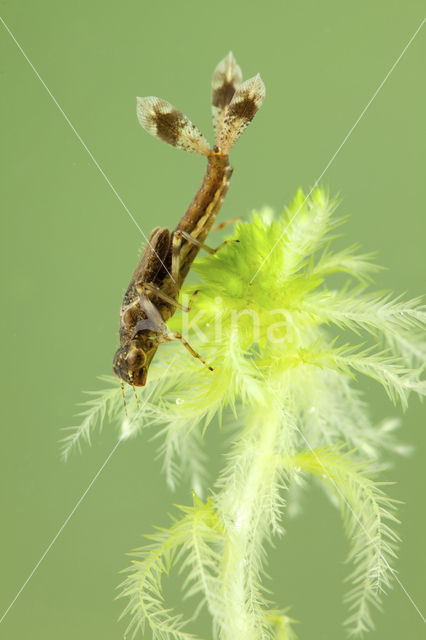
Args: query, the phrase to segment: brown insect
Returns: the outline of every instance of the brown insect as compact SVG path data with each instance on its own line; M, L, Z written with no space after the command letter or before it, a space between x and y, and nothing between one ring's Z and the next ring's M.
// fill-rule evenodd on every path
M177 339L181 341L191 354L212 370L180 333L168 331L166 321L179 309L189 312L191 305L184 307L178 301L179 291L199 250L203 248L211 253L218 251L206 246L204 242L214 222L227 191L232 170L228 162L228 152L253 118L263 101L265 94L265 87L259 75L242 83L241 70L230 52L218 65L214 71L212 85L212 109L216 144L212 150L203 135L188 118L166 101L155 97L137 98L137 116L142 127L150 134L178 148L207 157L208 161L205 177L191 204L173 231L158 227L153 230L125 294L120 311L120 345L115 354L113 364L114 373L123 381L134 386L145 386L148 369L159 344Z

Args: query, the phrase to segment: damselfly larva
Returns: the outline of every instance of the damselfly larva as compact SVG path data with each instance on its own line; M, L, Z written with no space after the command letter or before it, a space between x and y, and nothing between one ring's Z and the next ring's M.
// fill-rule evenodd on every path
M207 158L207 170L202 183L193 200L173 231L159 227L153 230L125 294L120 312L120 345L115 354L113 364L114 373L123 381L134 386L142 386L146 384L148 369L159 344L176 339L180 340L192 355L208 366L202 358L188 343L180 333L169 331L165 324L178 308L188 312L191 307L183 307L178 301L179 292L195 258L201 248L213 253L217 251L203 244L212 227L227 191L232 171L228 161L229 151L249 124L262 104L265 94L265 87L259 75L242 82L242 73L231 52L218 65L214 71L212 83L212 110L216 145L212 148L199 130L187 117L165 100L155 97L137 98L137 115L140 123L147 132L173 146Z

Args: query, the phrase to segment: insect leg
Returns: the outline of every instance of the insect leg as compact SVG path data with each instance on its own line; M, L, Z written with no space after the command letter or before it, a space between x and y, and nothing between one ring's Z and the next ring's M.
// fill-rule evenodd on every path
M188 312L191 310L193 301L195 296L198 292L198 290L193 294L189 303L188 307L184 306L153 283L147 282L136 284L136 289L140 295L145 297L147 292L153 294L157 297L170 304L175 306L183 311Z
M159 334L163 334L167 331L167 327L158 309L148 297L141 292L139 295L139 303L140 307L145 314L146 318L138 322L135 327L133 337L140 331L148 331Z
M214 249L203 243L186 232L182 230L178 230L173 233L173 242L175 242L174 239L176 236L180 236L184 238L187 242L192 244L200 248L202 248L210 254L214 254L218 251L229 242L223 241L218 247Z
M171 262L172 276L175 282L179 284L180 260L180 252L182 240L182 235L179 231L174 231L172 238L172 260Z
M155 338L154 342L158 344L171 341L176 339L180 340L185 347L191 354L194 357L198 359L211 371L214 369L209 365L206 362L190 345L185 339L179 332L169 332Z
M212 227L211 231L216 231L220 230L224 228L230 224L241 221L243 219L240 217L236 217L229 219L219 224Z

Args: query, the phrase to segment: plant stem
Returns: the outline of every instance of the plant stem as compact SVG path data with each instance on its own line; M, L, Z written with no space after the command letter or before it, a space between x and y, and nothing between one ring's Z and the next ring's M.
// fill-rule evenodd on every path
M228 535L228 541L224 550L221 576L222 598L224 605L223 620L218 621L222 640L257 640L270 637L264 609L259 605L263 598L260 577L265 537L270 537L272 533L278 531L278 512L283 503L279 495L280 467L276 453L280 450L281 421L274 402L265 400L265 405L252 410L245 426L236 442L227 467L220 482L221 491L216 496L217 507Z

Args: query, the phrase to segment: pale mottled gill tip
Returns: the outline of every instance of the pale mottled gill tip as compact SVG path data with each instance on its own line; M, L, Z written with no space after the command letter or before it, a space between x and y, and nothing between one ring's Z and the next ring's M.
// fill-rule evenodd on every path
M217 137L217 144L223 153L228 153L232 147L250 123L261 106L265 97L265 86L259 74L247 80L237 87L231 101L227 107L222 126Z
M181 112L168 102L157 97L150 96L146 97L137 97L137 117L142 127L151 135L158 138L175 147L181 149L194 153L207 156L211 150L208 141L194 124Z
M242 83L242 73L231 51L217 66L214 72L212 82L212 112L216 143L222 153L226 155L250 123L263 102L265 95L265 86L259 75L249 79ZM157 97L150 96L137 99L137 113L138 119L143 128L151 135L160 139L177 148L208 157L211 150L210 146L206 139L194 124L181 112L168 102Z
M234 57L232 52L229 52L227 56L221 60L214 70L212 81L212 111L213 125L217 142L226 112L227 107L231 101L234 94L237 88L242 82L242 72Z

